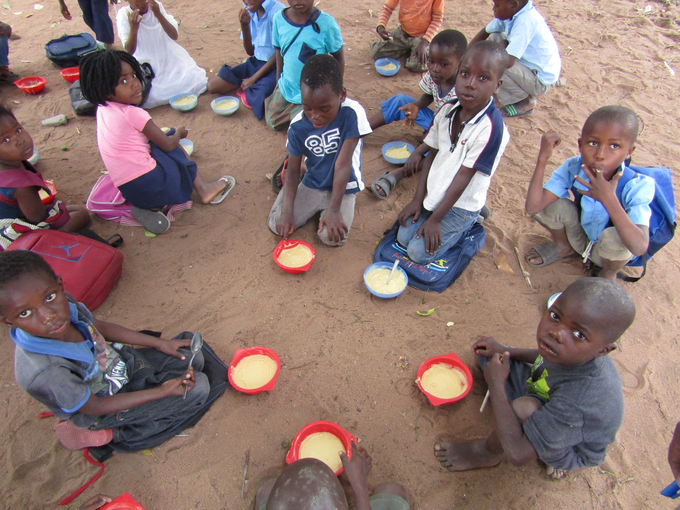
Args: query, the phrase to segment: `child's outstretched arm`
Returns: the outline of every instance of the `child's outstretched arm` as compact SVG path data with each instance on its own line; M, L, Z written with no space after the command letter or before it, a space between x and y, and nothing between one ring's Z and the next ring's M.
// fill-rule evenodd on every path
M188 133L187 129L183 126L175 127L175 133L169 136L168 136L150 119L146 124L142 132L149 140L153 142L164 152L170 152L179 146L179 140L186 137Z
M543 188L543 184L546 166L549 159L552 155L554 150L561 142L561 137L555 130L550 130L542 136L540 148L535 169L530 182L525 203L525 209L527 213L532 215L537 214L544 210L547 206L557 201L559 197L550 191Z
M508 352L514 360L532 364L536 359L538 355L538 349L525 349L513 348L505 346L496 341L494 338L481 336L481 338L474 343L471 350L473 354L490 358L497 354L501 354Z
M636 256L644 254L647 250L649 242L649 228L644 225L636 225L630 218L616 195L617 184L623 173L618 171L609 182L605 179L601 170L592 170L583 164L582 168L590 183L576 175L576 180L589 190L578 189L579 193L593 198L603 204L621 240L628 250Z
M486 32L486 28L482 28L468 44L468 48L472 46L476 43L488 39L489 34Z
M418 112L426 108L432 103L434 99L432 95L423 93L415 102L404 105L398 109L405 112L405 117L403 126L409 128L413 126Z
M130 27L128 38L124 42L124 48L126 52L132 55L136 51L137 43L137 36L140 22L142 17L138 9L135 9L128 13L128 20Z
M353 491L355 499L355 506L357 510L370 510L369 493L367 479L372 467L372 459L366 450L352 442L351 445L351 460L348 460L345 452L340 452L340 456L345 474Z
M178 34L177 30L165 17L161 11L158 3L154 0L148 0L148 5L152 12L156 17L159 21L166 34L175 42L178 38Z
M506 351L503 355L496 353L486 365L484 371L484 375L487 382L495 420L497 433L505 454L514 466L522 466L537 458L537 453L532 444L524 434L521 422L513 409L506 392L505 386L510 370L510 353Z
M389 40L391 37L389 33L387 32L386 27L391 15L398 4L400 0L387 0L382 7L380 12L377 26L376 31L380 37L384 40Z
M159 338L138 332L113 323L103 321L93 318L93 323L95 327L107 341L112 343L117 342L129 345L133 345L153 348L170 356L173 356L181 360L185 360L185 356L178 352L178 348L190 346L191 341L188 339L167 339Z
M418 172L418 168L421 164L422 157L431 149L428 145L424 143L419 145L409 157L403 168L405 177L409 177L414 174Z
M241 87L244 91L261 79L267 75L275 68L276 64L276 55L272 55L265 65L260 68L257 72L250 77L242 80Z
M413 200L398 214L398 221L402 227L406 227L408 218L413 217L412 223L415 223L419 218L423 207L423 203L427 189L427 180L432 163L439 150L430 148L428 156L425 159Z
M242 8L239 12L239 21L241 28L244 49L249 56L254 56L254 47L252 43L252 36L250 30L250 24L251 18L249 12L246 8Z
M323 227L327 226L328 236L332 242L341 242L349 231L343 220L340 209L351 173L352 165L352 156L359 141L359 137L344 140L339 150L335 164L332 190L330 202L329 206L320 218L318 232L321 232Z
M283 202L281 211L281 215L276 225L277 233L285 239L295 230L294 215L294 203L300 178L300 172L302 156L293 156L289 154L287 167L284 178L284 185L281 191L283 194Z

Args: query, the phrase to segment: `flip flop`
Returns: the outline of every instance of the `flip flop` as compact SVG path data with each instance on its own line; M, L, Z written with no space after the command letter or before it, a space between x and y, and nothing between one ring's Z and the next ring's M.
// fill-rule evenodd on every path
M167 231L170 227L170 221L164 213L160 211L153 211L139 208L135 206L132 206L130 211L134 219L140 223L150 232L154 234L161 234Z
M386 199L392 189L396 186L397 182L396 178L388 172L386 171L380 174L371 184L371 189L376 197L380 200ZM377 190L381 190L384 194L382 194Z
M220 178L218 181L222 181L226 183L226 186L218 194L214 199L209 202L210 205L216 205L222 203L226 198L230 192L234 188L236 181L234 177L226 175Z
M532 248L532 249L543 261L539 264L535 264L530 261L529 252L525 257L526 262L531 266L535 268L541 268L552 264L564 258L572 256L562 257L559 256L555 243L550 241L546 241Z
M235 91L236 95L241 101L244 106L252 110L252 106L247 102L246 96L246 92L240 88L239 88Z
M105 429L94 431L78 427L69 421L62 421L54 428L55 434L62 445L69 450L77 450L89 447L98 447L110 443L113 439L113 429Z
M507 105L499 109L503 117L511 118L514 117L516 118L526 116L532 114L534 110L533 108L522 113L518 112L514 105Z

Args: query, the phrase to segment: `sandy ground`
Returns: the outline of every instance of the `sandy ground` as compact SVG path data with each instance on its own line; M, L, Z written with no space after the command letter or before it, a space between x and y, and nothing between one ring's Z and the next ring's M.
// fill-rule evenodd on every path
M310 272L299 277L281 273L270 257L278 241L265 224L274 197L263 174L273 171L284 156L285 134L270 132L243 107L231 118L216 117L205 94L194 111L183 115L167 106L151 111L157 125L190 127L198 167L209 179L231 173L239 183L224 204L184 211L167 234L149 239L140 228L129 228L95 218L93 227L104 236L117 232L124 236L125 273L96 315L132 327L166 331L199 330L226 362L240 347L264 345L276 350L284 364L275 391L251 397L229 390L195 428L149 453L119 454L107 462L105 475L70 507L99 492L114 496L129 491L148 509L251 509L258 484L283 466L286 451L281 445L307 423L320 419L334 420L358 437L374 458L370 482L399 481L410 491L414 510L524 508L616 509L673 508L658 492L672 480L665 452L680 411L676 398L680 286L680 247L676 241L656 255L641 283L623 284L637 302L638 318L612 356L623 378L626 408L624 424L602 467L575 472L559 483L547 480L537 462L518 470L505 461L496 469L452 474L438 466L431 445L442 437L474 438L493 429L492 411L477 412L487 386L477 374L471 394L459 404L433 408L414 385L418 365L430 356L454 351L472 367L469 346L482 333L517 346L533 347L536 327L547 298L583 275L575 259L531 272L531 290L520 276L514 246L524 252L545 234L523 211L524 198L542 132L553 127L564 139L550 163L551 170L576 152L576 140L587 113L604 104L622 104L633 108L644 121L634 163L674 166L680 157L676 134L678 78L663 63L680 70L678 1L539 0L538 7L554 30L563 58L567 85L545 95L533 116L507 121L512 138L490 189L488 204L492 211L486 245L461 278L442 295L409 289L397 299L383 302L367 293L361 277L378 240L414 194L415 180L400 184L387 200L379 203L368 190L359 195L349 243L339 250L322 246L311 223L292 236L314 244L318 256ZM62 199L81 204L103 168L96 148L94 118L73 118L65 82L44 55L43 45L53 37L87 30L75 1L71 0L72 22L62 20L56 2L45 2L41 11L25 0L10 0L0 7L0 20L10 23L22 38L10 43L11 68L20 75L43 75L49 82L43 94L28 97L14 87L1 87L0 93L32 135L42 156L38 168L57 183ZM20 390L13 379L13 346L7 335L0 345L0 370L4 373L0 413L0 488L3 508L53 508L97 471L79 453L62 449L51 430L56 421L36 419L43 408ZM370 115L383 99L399 92L417 94L419 77L402 69L395 78L381 78L367 61L380 1L356 2L323 0L319 6L337 19L345 39L347 95L360 101ZM180 41L202 67L217 71L222 63L236 64L245 57L238 37L237 2L175 0L164 5L181 22ZM448 0L444 27L460 29L470 38L491 18L491 1ZM379 148L390 140L417 141L417 132L391 125L366 139L363 161L367 183L386 167ZM39 121L62 112L72 117L66 126L44 129ZM240 497L246 450L251 450L247 492ZM516 274L499 271L494 262L503 254ZM416 312L438 307L430 317L417 316ZM411 363L405 370L396 365L402 355Z

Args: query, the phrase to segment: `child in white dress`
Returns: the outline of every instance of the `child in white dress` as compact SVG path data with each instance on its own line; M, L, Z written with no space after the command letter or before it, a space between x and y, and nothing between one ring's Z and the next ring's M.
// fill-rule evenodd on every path
M141 63L148 62L151 66L155 75L149 96L141 107L148 109L167 103L172 96L182 93L192 93L198 95L207 90L207 76L205 70L199 67L184 48L177 43L178 33L178 24L174 17L166 12L162 4L154 0L129 0L129 5L120 9L116 17L118 34L126 51L131 54Z

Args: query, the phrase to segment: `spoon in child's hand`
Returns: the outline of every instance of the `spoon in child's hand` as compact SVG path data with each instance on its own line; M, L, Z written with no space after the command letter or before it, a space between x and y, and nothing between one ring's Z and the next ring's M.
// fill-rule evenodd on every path
M201 349L203 345L203 341L202 336L200 332L196 332L193 336L190 345L190 349L192 353L192 356L190 360L189 366L187 370L191 369L193 361L196 355ZM186 399L188 389L188 385L185 385L183 399Z
M395 272L399 262L399 259L396 259L394 263L390 274L388 278L386 283L388 284L392 277Z

